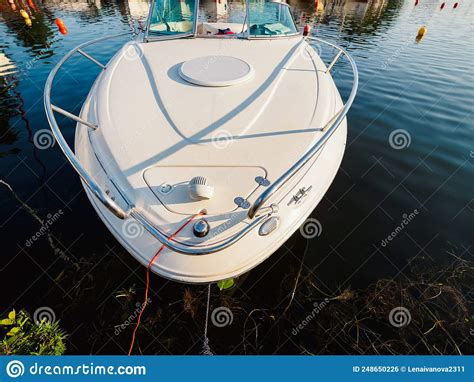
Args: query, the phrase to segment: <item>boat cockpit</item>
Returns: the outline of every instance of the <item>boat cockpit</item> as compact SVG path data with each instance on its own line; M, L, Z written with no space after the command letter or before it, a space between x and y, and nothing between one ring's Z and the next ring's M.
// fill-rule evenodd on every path
M152 10L148 19L145 39L149 40L188 37L248 38L285 37L299 35L289 7L286 3L273 0L251 0L244 2L229 0L220 0L212 2L199 2L195 0L157 0L152 2Z

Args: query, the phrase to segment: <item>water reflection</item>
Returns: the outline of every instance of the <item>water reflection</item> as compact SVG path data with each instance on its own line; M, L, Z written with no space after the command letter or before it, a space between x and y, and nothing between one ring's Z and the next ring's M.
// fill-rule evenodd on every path
M18 81L15 76L16 70L17 72L16 66L4 53L0 51L0 158L10 154L14 154L18 152L18 148L10 147L18 140L18 134L11 129L10 121L17 113L17 109L19 105L15 89L18 83Z
M347 278L351 287L366 286L377 278L398 274L391 261L401 270L418 252L442 262L446 241L454 242L460 249L472 247L472 138L474 134L472 120L473 83L472 2L461 2L457 9L447 8L440 10L438 0L423 0L416 8L411 0L375 0L361 1L289 0L300 27L311 23L313 34L344 45L354 57L360 70L360 90L349 116L348 141L342 167L324 200L313 214L324 226L322 236L310 242L306 262L319 280L330 288ZM144 270L125 254L123 261L116 261L115 253L120 247L94 213L75 174L68 166L57 148L38 151L31 140L35 132L48 128L42 104L43 88L48 74L58 59L80 43L104 35L125 32L135 20L145 20L150 2L113 0L75 1L14 1L13 7L6 1L0 2L0 177L5 178L21 196L33 198L28 203L45 215L60 208L68 212L53 229L55 237L75 256L93 264L113 247L111 263L129 277L129 269ZM9 275L24 274L24 264L31 265L29 277L39 280L18 306L35 309L44 292L55 286L23 252L9 265L10 254L16 254L27 236L37 231L37 224L17 211L18 207L8 194L1 193L0 217L13 223L2 228L1 235L6 238L0 265ZM60 107L77 112L97 73L85 58L72 61L57 78L56 98ZM293 264L305 250L306 242L297 235L286 244L292 253L281 252L255 270L252 277L256 280L264 273L273 279L259 290L266 292L264 298L278 298L272 291L288 272L278 261L286 256L286 264ZM391 232L403 215L415 209L422 211L415 222L387 248L382 248L386 256L372 255L375 246ZM47 246L27 249L30 255L41 260L44 270L55 262L57 272L50 272L53 279L66 267ZM217 19L225 15L225 7L242 2L228 0L214 1L204 0L200 8ZM8 306L25 291L24 278L13 278L1 301ZM390 134L399 129L405 130L411 138L410 146L402 150L394 150L389 143ZM91 51L94 56L106 63L119 43ZM345 66L336 67L335 76L344 96L349 88L344 83ZM84 316L75 318L65 313L61 321L75 332L76 324L83 324ZM75 337L76 352L88 353L91 345L85 339L83 344ZM92 323L78 329L77 336L88 339ZM62 36L55 23L61 17L70 32ZM427 25L426 36L418 44L415 39L421 25ZM119 282L108 274L94 275L114 285ZM30 28L20 13L21 8L28 12L32 22ZM65 137L73 141L74 129L64 129ZM64 299L63 291L54 290L58 299ZM74 302L81 306L85 301L75 296ZM251 302L260 303L254 295L250 295ZM42 180L43 162L46 182ZM87 318L94 319L95 309Z
M22 4L27 8L27 13L30 17L32 21L31 26L25 25L24 19L19 12L25 9L19 8L14 13L8 5L2 2L0 5L0 14L3 20L4 24L19 43L26 47L32 47L41 49L47 45L48 41L53 35L53 15L47 11L47 8L31 8L24 3Z

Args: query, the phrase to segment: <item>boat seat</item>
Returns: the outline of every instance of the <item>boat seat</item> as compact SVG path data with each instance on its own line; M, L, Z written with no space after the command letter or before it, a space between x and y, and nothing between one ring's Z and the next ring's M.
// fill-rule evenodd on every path
M197 32L200 35L219 35L219 30L224 30L228 28L235 34L239 34L246 31L247 27L245 24L244 26L240 23L224 23L202 23L198 25Z
M178 22L169 22L166 24L162 23L154 24L150 25L150 31L155 32L167 32L169 26L170 31L173 32L191 32L193 28L193 23L190 21L182 21Z

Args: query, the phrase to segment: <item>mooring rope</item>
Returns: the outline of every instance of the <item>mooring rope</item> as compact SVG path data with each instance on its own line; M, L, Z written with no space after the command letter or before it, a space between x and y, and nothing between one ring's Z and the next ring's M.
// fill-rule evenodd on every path
M211 349L209 344L208 331L208 325L210 306L211 286L209 283L208 288L207 300L206 313L205 324L204 333L204 337L202 349L201 354L210 356L214 355L214 354Z
M165 247L163 243L149 263L146 272L146 284L144 301L141 307L138 317L137 322L132 335L132 338L129 350L128 355L131 355L134 345L136 333L138 328L140 324L142 315L148 303L148 296L150 280L150 270L152 265L156 259ZM202 212L197 214L193 215L186 220L185 223L180 226L167 240L173 240L174 237L180 232L198 216L202 215Z

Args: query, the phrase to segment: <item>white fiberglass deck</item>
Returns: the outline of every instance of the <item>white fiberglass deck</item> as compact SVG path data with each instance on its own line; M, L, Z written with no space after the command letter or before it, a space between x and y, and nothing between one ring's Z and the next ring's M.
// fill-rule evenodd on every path
M183 39L148 43L129 43L114 57L96 83L83 109L82 117L99 126L95 131L79 124L76 139L77 155L100 184L125 208L121 193L132 199L136 207L157 227L170 236L190 215L206 209L212 233L203 239L194 237L191 226L180 233L176 240L189 243L219 243L248 224L247 211L234 204L235 197L243 197L252 202L265 189L254 180L259 176L273 181L281 175L322 137L322 129L342 107L340 97L324 64L301 37L264 40ZM345 121L325 147L274 199L280 202L281 222L276 234L261 238L255 229L242 240L222 251L206 255L192 256L165 250L153 267L154 271L164 276L188 282L207 282L235 276L246 271L265 259L285 241L318 203L334 178L342 158L346 135ZM183 80L179 74L181 64L202 56L232 56L249 63L253 69L253 77L245 82L225 87L198 86ZM96 208L119 241L145 265L161 244L146 231L137 238L124 235L124 227L133 218L123 221L114 217L88 193ZM214 197L209 200L194 201L187 196L186 185L194 176L205 176L215 188ZM303 211L288 203L298 187L313 187ZM170 194L159 193L163 184L174 186Z
M101 78L97 91L97 117L100 128L93 134L99 156L113 159L109 175L114 179L120 179L123 188L133 188L146 207L156 205L156 197L147 189L143 174L148 168L168 166L190 167L188 175L183 174L182 182L201 174L196 167L216 166L239 167L261 167L265 173L249 169L248 174L252 181L257 175L264 175L273 180L280 175L306 151L323 134L317 130L325 125L336 111L333 81L321 81L300 38L279 40L263 41L231 40L224 43L216 39L184 40L132 45L114 60ZM210 88L192 85L180 78L176 64L214 52L242 58L254 67L255 77L246 83L224 88ZM213 179L214 184L219 185L215 193L226 193L231 203L236 196L247 196L233 193L233 185L222 179ZM206 202L195 202L185 213L195 213L206 207ZM163 177L150 186L155 187L168 181L163 170ZM130 59L130 49L137 49L137 59ZM258 54L265 49L266 55ZM247 194L255 187L249 187Z

